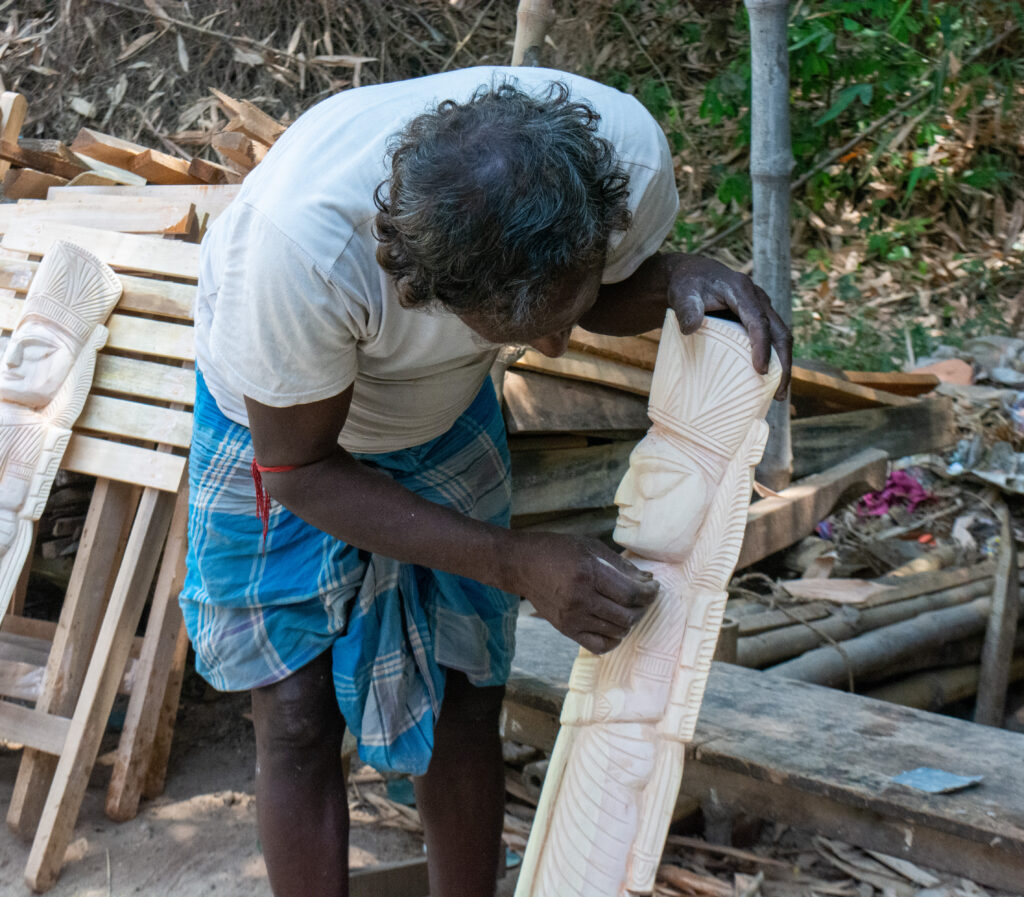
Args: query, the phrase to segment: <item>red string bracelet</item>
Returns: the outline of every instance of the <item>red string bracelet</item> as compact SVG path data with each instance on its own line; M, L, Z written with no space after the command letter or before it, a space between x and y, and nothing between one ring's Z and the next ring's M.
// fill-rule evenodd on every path
M261 465L254 458L251 467L251 471L256 491L257 515L263 524L262 547L264 551L269 527L270 503L269 493L263 484L262 473L269 472L273 473L293 471L300 465L265 466Z

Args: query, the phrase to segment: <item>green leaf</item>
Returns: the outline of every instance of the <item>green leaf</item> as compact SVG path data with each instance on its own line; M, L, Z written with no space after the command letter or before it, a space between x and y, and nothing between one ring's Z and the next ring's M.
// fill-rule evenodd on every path
M840 90L836 100L828 110L814 122L814 126L819 126L836 118L844 112L857 98L865 105L869 105L873 95L873 86L869 84L852 84Z

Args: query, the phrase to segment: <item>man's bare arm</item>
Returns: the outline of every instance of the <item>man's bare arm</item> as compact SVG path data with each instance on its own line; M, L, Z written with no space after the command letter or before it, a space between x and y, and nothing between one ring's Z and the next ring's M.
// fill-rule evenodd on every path
M616 646L656 594L656 586L647 576L597 541L548 534L516 533L469 517L424 499L354 458L336 443L351 402L352 389L321 402L276 409L245 398L257 461L264 467L295 467L290 471L264 473L264 483L272 496L300 518L349 544L406 562L457 574L528 597L558 629L598 654Z

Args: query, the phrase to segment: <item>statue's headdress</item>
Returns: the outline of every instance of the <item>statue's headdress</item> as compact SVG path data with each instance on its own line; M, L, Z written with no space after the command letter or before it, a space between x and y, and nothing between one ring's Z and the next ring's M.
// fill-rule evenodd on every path
M87 250L71 242L57 240L45 254L29 287L20 318L19 323L28 318L39 318L55 322L72 337L79 346L84 344L95 327L103 323L121 295L123 285L112 269Z
M664 323L655 371L653 376L648 408L651 419L673 435L705 447L719 456L729 458L738 450L749 429L751 419L764 418L772 397L765 389L766 380L777 380L781 371L780 363L773 354L768 375L759 375L752 366L750 341L741 325L716 318L706 318L695 334L684 336L680 331L676 314L669 309Z

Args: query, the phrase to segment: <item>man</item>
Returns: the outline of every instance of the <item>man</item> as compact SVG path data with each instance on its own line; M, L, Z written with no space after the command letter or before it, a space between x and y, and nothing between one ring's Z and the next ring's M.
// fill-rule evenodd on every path
M671 158L660 128L634 99L585 79L550 70L481 68L348 91L307 111L279 140L205 241L195 322L199 380L192 455L189 574L181 600L201 673L219 689L253 689L260 838L276 897L347 894L347 801L338 756L345 724L359 737L361 757L379 767L412 771L427 844L434 897L477 897L493 893L503 812L503 777L497 720L513 648L518 596L525 596L561 631L598 654L616 646L655 596L657 584L596 540L508 531L508 446L487 372L500 345L523 342L552 357L563 353L575 324L609 334L636 334L660 325L667 303L691 332L708 309L733 311L753 336L755 366L764 371L773 342L788 369L789 333L750 280L704 259L656 253L678 212ZM254 516L252 467L263 520Z

